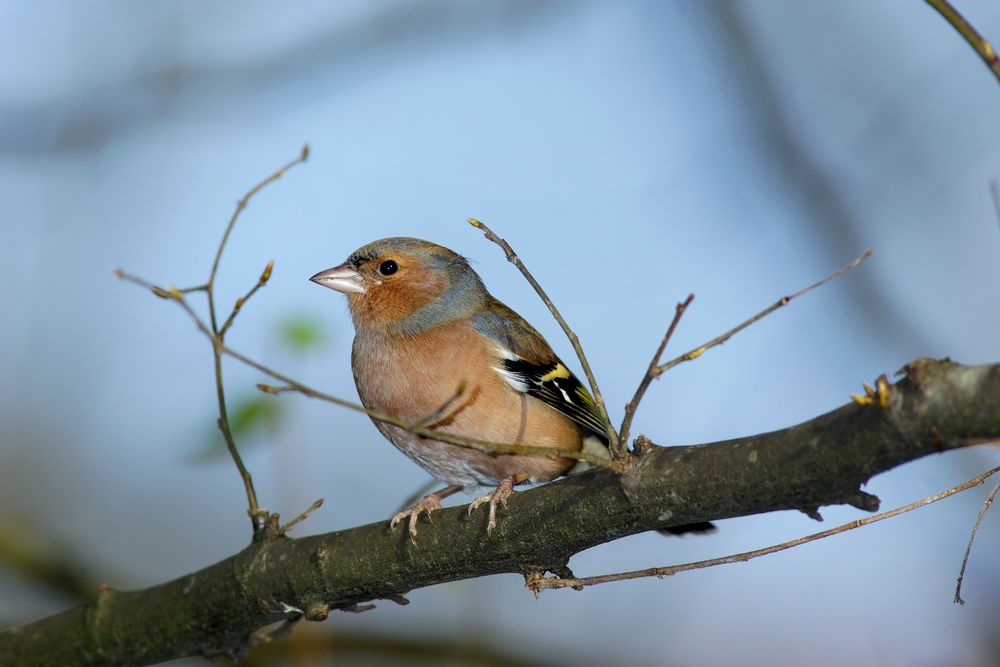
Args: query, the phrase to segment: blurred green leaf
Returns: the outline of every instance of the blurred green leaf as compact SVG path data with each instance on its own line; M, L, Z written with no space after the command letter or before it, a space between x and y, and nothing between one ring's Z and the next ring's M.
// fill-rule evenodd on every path
M280 407L282 403L271 397L260 395L253 395L241 399L234 404L230 418L231 430L235 438L247 437L257 430L266 427L271 431L275 430L280 420Z
M231 431L241 454L250 446L258 444L261 440L258 436L266 432L273 435L280 425L284 403L272 396L260 394L249 394L230 402L229 417ZM192 462L203 463L217 460L228 455L228 451L221 433L213 424L213 434L209 441L191 457Z
M325 342L326 336L319 321L308 315L296 315L285 318L279 325L279 341L290 350L299 352L313 348Z

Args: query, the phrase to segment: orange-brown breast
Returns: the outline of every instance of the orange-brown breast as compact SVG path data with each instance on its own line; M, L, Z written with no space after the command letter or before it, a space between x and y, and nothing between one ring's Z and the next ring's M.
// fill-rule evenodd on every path
M457 321L422 332L419 338L383 332L365 332L356 336L352 358L355 380L363 404L367 407L411 421L419 421L437 412L463 382L465 391L431 428L486 441L578 450L582 447L582 432L576 424L540 401L512 389L494 368L499 362L493 343L470 327L467 321ZM467 486L493 483L516 473L525 473L532 481L546 481L566 472L575 462L566 458L519 455L497 455L415 436L399 428L376 422L376 426L396 446L442 482Z

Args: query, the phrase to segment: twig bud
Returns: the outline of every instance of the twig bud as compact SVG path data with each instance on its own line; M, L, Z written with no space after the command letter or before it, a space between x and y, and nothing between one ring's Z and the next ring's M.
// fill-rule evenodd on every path
M261 275L259 281L262 286L265 285L271 276L273 269L274 265L274 261L273 259L269 261Z

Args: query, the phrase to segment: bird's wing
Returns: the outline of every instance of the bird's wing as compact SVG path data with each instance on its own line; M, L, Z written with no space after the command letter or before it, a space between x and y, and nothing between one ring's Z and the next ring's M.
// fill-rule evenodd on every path
M473 317L473 325L476 331L495 342L498 353L498 365L494 368L514 390L533 396L566 416L607 445L607 438L604 423L589 392L558 358L540 334L515 312L500 302L493 300L488 306Z

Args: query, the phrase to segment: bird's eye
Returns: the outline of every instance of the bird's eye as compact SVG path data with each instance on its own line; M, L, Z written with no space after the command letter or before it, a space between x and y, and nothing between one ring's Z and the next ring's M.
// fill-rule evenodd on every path
M394 274L399 269L398 265L395 261L390 259L382 262L379 267L379 272L383 275L388 276Z

